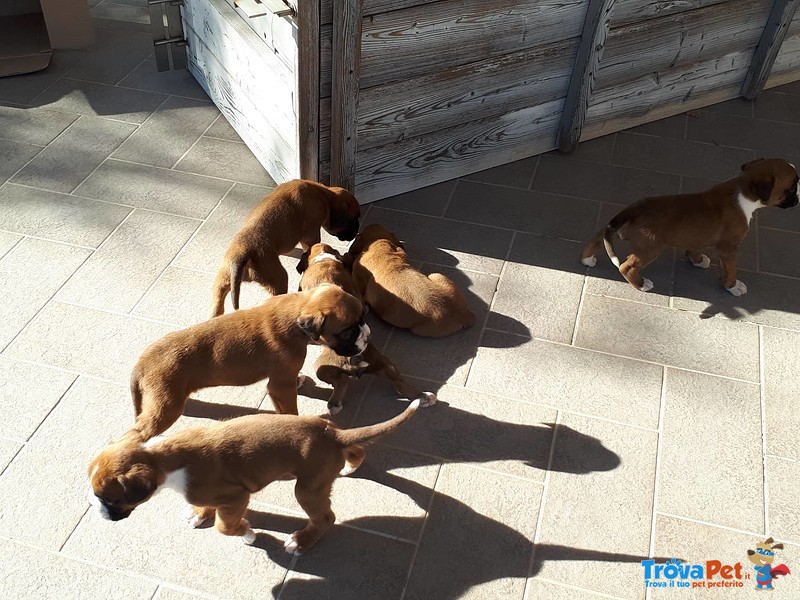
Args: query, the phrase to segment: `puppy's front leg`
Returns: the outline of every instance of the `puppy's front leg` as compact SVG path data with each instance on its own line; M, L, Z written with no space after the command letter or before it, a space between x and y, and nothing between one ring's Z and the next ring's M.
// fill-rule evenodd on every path
M244 543L249 544L253 544L256 539L256 534L251 528L249 522L243 517L246 513L249 500L249 494L244 494L233 502L217 508L216 513L215 527L221 534L232 536L241 536Z
M298 415L297 400L297 378L296 376L288 380L283 378L279 379L270 377L267 387L268 393L278 414L291 414Z
M719 244L717 249L722 269L722 283L728 292L737 297L746 294L747 288L744 283L736 279L738 255L738 245L728 244Z

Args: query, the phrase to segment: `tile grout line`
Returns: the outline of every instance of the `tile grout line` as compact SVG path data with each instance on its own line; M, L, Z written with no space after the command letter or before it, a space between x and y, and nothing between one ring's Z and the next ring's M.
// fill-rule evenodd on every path
M130 75L137 69L143 65L149 60L149 55L144 58L134 67L113 84L114 87L118 87L121 89L133 89L131 88L126 88L119 85L122 81ZM104 3L106 1L104 0L100 4ZM137 90L140 91L146 91L144 90Z
M532 580L532 572L535 565L537 545L541 541L542 533L542 527L548 494L558 434L560 427L562 414L560 410L557 412L552 434L551 444L546 467L542 493L537 519L535 526L531 552L523 594L523 600L527 600L530 584Z
M138 166L165 171L169 171L175 173L184 174L231 183L240 183L244 185L249 185L255 187L260 187L270 189L275 189L267 185L247 183L225 178L188 171L178 170L171 168L164 167L142 163L125 159L108 157L106 160L111 160L129 164L133 164Z
M583 277L583 282L577 310L575 317L571 339L569 346L575 347L578 331L580 324L580 319L588 286L589 276L586 272Z
M86 515L90 510L91 506L87 506L84 511L78 519L75 525L59 548L57 553L61 554L64 548L80 525L80 524Z
M761 539L763 535L763 532L757 532L740 529L711 522L675 514L663 511L658 511L658 515L678 520L692 523L730 532L754 537ZM782 538L777 538L792 545L800 545L800 538L796 541L789 540Z
M20 454L27 445L27 442L20 442L20 446L8 462L0 471L0 479L7 470Z
M764 347L764 342L763 329L759 325L759 374L760 382L759 386L760 398L761 434L762 465L763 471L764 534L768 536L770 531L769 510L769 488L768 469L767 446L767 436L765 374Z
M44 237L32 235L0 228L0 232L5 233L22 236L22 237L66 246L88 250L93 252L96 248L94 247L71 243Z
M437 487L445 467L444 463L440 463L437 471L437 475L432 487L431 497L425 510L425 513L416 542L414 551L410 560L407 573L400 596L399 600L404 600L407 592L408 587L419 550L433 504L437 495Z
M651 528L649 544L648 557L652 559L655 555L656 536L660 479L660 472L663 455L664 433L664 426L666 403L667 375L668 369L664 367L662 373L662 382L660 400L657 448L654 476L654 485L653 504L651 516ZM646 592L646 600L650 600L651 596L651 590L649 587Z
M450 206L455 195L456 190L458 187L458 178L455 183L452 187L452 189L448 197L442 210L441 217L445 216Z
M626 600L622 597L616 596L595 590L565 583L563 582L551 579L545 577L537 576L538 580L563 588L577 591L586 592L593 596L600 598L605 598L613 600Z
M529 191L532 191L533 186L536 176L538 173L539 166L541 161L537 155L536 162L533 169L531 176L528 182L528 185L525 189Z
M484 335L486 331L487 325L498 296L500 292L500 287L512 252L516 241L516 237L517 233L513 231L509 244L502 266L495 285L491 300L488 304L486 312L477 340L477 346L479 347ZM469 364L464 382L464 388L468 385L477 354L477 347L476 352L469 360Z
M793 463L800 463L800 459L781 456L773 454L767 454L766 456L769 458L780 460Z
M191 145L173 164L169 169L174 171L179 163L190 153L203 137L208 130L210 130L216 121L215 118L203 131Z
M11 254L28 236L22 234L19 239L14 242L11 247L7 249L4 253L0 254L0 261L1 261ZM21 235L19 234L13 234L16 235ZM11 233L13 232L8 232Z
M135 315L109 309L88 306L71 301L60 299L50 299L55 302L79 308L127 318L174 328L184 328L186 327L178 323L163 321L139 315Z

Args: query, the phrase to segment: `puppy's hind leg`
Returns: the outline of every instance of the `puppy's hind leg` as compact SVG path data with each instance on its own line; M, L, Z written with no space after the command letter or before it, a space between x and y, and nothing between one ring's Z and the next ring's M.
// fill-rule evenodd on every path
M591 267L596 266L597 262L596 254L603 241L604 228L591 240L583 248L581 255L581 263L586 266Z
M648 279L643 277L639 272L656 259L659 253L658 251L635 251L619 267L620 272L630 284L638 290L645 292L650 291L653 287L653 283Z
M217 508L216 511L215 528L222 534L230 536L241 536L244 543L249 544L253 544L256 539L256 535L250 526L249 522L243 517L246 513L249 500L249 494L244 494L233 502Z
M279 295L287 293L288 289L288 274L281 263L278 254L263 255L251 260L251 265L254 279L272 295Z
M321 537L335 522L335 515L331 509L330 495L332 487L332 481L321 482L320 479L324 474L312 481L298 480L295 489L295 495L300 505L309 517L306 527L293 533L287 537L284 548L287 553L299 555L306 551L318 541Z
M192 528L196 528L202 525L206 521L215 516L216 509L212 507L206 507L187 505L184 515L184 517L187 522Z
M339 473L340 476L346 476L351 474L359 468L365 459L366 455L365 449L360 445L348 446L343 451L345 461L345 465Z

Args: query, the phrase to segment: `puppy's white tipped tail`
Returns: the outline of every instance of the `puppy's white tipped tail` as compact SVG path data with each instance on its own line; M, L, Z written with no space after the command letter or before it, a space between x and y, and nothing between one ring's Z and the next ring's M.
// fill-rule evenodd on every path
M619 270L620 266L620 262L617 256L614 256L610 258L612 262Z

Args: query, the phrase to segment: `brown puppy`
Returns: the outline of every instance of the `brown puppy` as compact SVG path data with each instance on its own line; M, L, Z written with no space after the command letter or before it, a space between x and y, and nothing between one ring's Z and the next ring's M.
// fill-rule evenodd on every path
M288 276L279 259L279 255L287 255L300 243L305 251L320 240L320 227L343 241L352 240L359 230L360 207L355 197L345 189L304 180L292 180L279 186L256 206L241 229L232 240L215 279L211 317L223 314L225 298L230 291L234 309L238 310L240 281L256 281L274 296L288 292Z
M315 364L317 378L334 387L327 404L330 414L336 414L342 410L343 402L351 381L359 378L366 373L382 375L391 381L400 396L409 399L419 398L424 406L429 406L438 401L434 393L422 391L407 382L389 359L377 350L372 344L368 343L364 353L351 357L340 356L326 347ZM360 298L351 274L344 265L342 255L326 244L314 244L301 258L297 268L302 275L299 286L302 292L327 283L331 283Z
M310 291L272 297L260 306L225 315L167 335L145 349L133 370L130 383L136 418L134 428L144 441L164 431L176 421L183 411L186 400L191 393L202 388L229 385L248 385L269 377L267 389L278 413L297 414L297 379L306 355L306 347L310 342L324 345L343 355L354 355L364 351L370 331L364 322L364 308L359 300L334 285L326 285Z
M475 319L463 295L451 280L438 272L426 276L410 265L403 246L394 234L381 225L369 225L358 235L347 253L346 262L351 262L354 280L365 301L380 318L397 327L409 329L416 335L431 337L444 337L472 325Z
M341 431L331 422L321 418L263 414L240 417L206 427L193 427L166 438L156 438L142 445L136 432L130 433L104 450L89 466L90 481L89 500L103 518L115 521L128 517L134 509L166 486L178 491L192 506L188 521L194 528L215 515L215 528L224 535L239 536L250 545L257 539L245 516L251 494L280 479L296 479L295 496L310 519L306 527L289 535L284 546L288 553L299 554L309 549L335 522L330 500L332 485L338 475L351 473L364 461L365 452L361 444L392 431L412 416L420 403L416 400L403 413L384 423Z
M711 260L701 251L708 247L715 247L720 260L722 285L736 297L747 292L745 284L736 279L738 247L748 231L753 212L758 209L769 206L788 208L798 204L798 175L794 165L779 159L758 159L742 165L742 174L701 193L645 198L619 212L583 249L581 262L590 267L595 266L597 249L603 243L611 260L630 284L641 291L649 291L653 286L652 282L641 275L640 271L658 257L665 247L670 246L683 249L694 266L708 269ZM633 251L621 265L612 244L616 236L631 243Z

